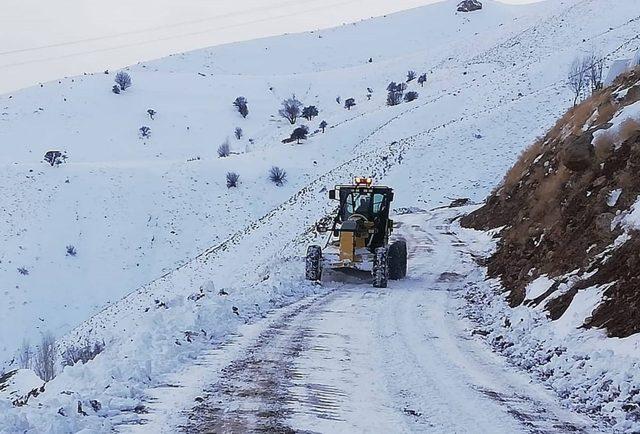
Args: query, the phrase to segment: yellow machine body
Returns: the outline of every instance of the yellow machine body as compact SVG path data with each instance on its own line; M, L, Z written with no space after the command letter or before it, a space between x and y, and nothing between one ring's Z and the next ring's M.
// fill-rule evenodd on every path
M356 262L360 262L361 258L356 253L357 250L366 246L366 237L359 236L352 232L345 232L340 234L340 260L343 261Z

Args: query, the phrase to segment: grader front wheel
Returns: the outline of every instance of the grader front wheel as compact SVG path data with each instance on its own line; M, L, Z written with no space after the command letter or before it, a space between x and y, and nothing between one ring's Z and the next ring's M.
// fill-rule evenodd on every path
M386 247L380 247L375 250L374 260L372 273L373 275L373 286L377 288L386 288L388 283L388 274L389 270L388 263L388 251Z
M308 246L305 265L306 276L306 280L313 281L320 281L322 274L322 251L321 247L316 245Z

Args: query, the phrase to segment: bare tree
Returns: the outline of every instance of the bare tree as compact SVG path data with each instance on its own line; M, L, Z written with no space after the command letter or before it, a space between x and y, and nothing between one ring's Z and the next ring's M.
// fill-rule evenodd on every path
M28 340L24 339L22 344L18 356L18 364L19 368L24 369L30 369L33 357L33 351L30 344Z
M62 355L62 366L72 366L79 362L84 364L93 359L105 349L105 345L104 341L100 342L95 342L92 344L86 340L78 346L72 345L65 349Z
M593 93L603 88L603 75L604 59L600 56L593 52L584 57L583 62L583 67L586 71L586 72L591 89L592 93Z
M296 121L301 112L303 105L300 101L296 99L295 95L293 95L292 98L287 99L282 102L282 107L279 111L279 115L289 121L293 125Z
M56 374L56 361L57 357L56 350L56 344L54 336L48 332L43 334L41 342L37 349L33 362L33 368L36 373L43 381L47 382L53 379Z
M242 138L244 133L243 132L242 128L238 127L236 127L234 132L235 138L239 140Z
M583 59L577 58L572 62L568 75L568 80L567 82L569 87L572 91L574 95L573 105L576 105L583 91L588 84L588 79L587 72L584 67L584 63Z

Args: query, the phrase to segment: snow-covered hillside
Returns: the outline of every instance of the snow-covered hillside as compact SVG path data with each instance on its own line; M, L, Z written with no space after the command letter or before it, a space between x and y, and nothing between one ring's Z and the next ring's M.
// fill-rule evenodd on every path
M342 28L238 44L184 54L130 68L134 86L119 95L112 94L113 74L76 77L3 96L0 137L5 149L0 158L4 168L0 185L3 211L1 280L5 299L1 316L14 326L1 328L0 348L7 359L24 338L36 339L40 331L50 330L59 336L107 304L176 267L211 246L216 245L278 205L323 173L363 152L369 152L417 132L459 119L474 103L460 104L463 98L476 99L475 92L457 95L473 82L450 57L471 56L500 42L536 13L534 9L496 5L488 13L472 18L453 14L450 2ZM294 94L306 104L317 104L321 113L309 126L313 132L322 119L331 126L299 146L281 144L293 127L276 113L282 100ZM422 94L416 102L386 108L386 83L403 79L408 69L430 72L426 86L410 85ZM41 161L48 149L63 149L69 157L67 163L54 169ZM288 182L280 189L267 181L267 171L274 164L288 171ZM244 120L231 105L239 94L248 98L250 115ZM220 160L215 150L228 137L235 154ZM225 172L239 172L241 188L226 189ZM355 97L358 105L350 112L335 100ZM141 140L138 129L142 126L151 127L151 138ZM441 203L448 189L429 198L431 204ZM425 35L422 22L431 18L435 24ZM242 127L245 136L237 141L233 136L235 127ZM493 183L493 170L484 179L485 188ZM66 255L67 245L74 245L77 256ZM367 86L374 90L371 101L366 100ZM515 154L523 144L514 142L511 152ZM157 112L152 121L147 114L148 108ZM408 196L404 204L415 204L415 197ZM480 40L473 37L478 32L488 35ZM420 170L415 176L435 176ZM373 34L379 42L366 44ZM17 268L25 268L29 275L22 275ZM418 122L427 113L431 119ZM449 165L444 160L437 171Z
M448 1L339 28L244 42L186 53L128 68L134 85L118 95L111 92L115 72L64 79L0 97L0 243L0 294L0 361L7 370L24 338L36 344L42 332L51 331L63 345L104 341L107 348L94 362L66 370L50 384L43 399L54 412L109 386L107 410L95 419L78 418L77 426L103 427L138 417L130 411L143 400L143 388L200 353L205 344L184 345L185 332L206 333L220 342L241 323L317 290L300 282L304 233L332 208L326 199L326 189L357 174L368 174L396 189L396 206L428 208L448 203L450 197L484 198L520 151L551 126L572 100L563 80L574 56L597 48L609 58L624 57L638 47L636 17L640 16L640 4L611 0L554 1L517 7L487 1L482 12L455 14L456 2ZM321 111L312 121L298 120L315 132L321 119L329 124L325 133L317 131L300 145L280 143L294 128L277 114L281 100L292 95ZM390 108L386 104L388 82L405 80L408 69L428 74L424 88L412 80L407 87L419 93L419 99ZM38 429L50 422L48 410L34 415L29 407L15 410L15 423ZM51 168L41 161L49 149L65 150L69 161ZM281 188L269 182L266 173L274 164L287 170L288 180ZM243 120L231 104L240 94L249 100L249 116ZM227 189L224 176L229 170L240 173L240 188ZM219 159L215 150L228 137L234 154ZM151 137L143 139L138 133L142 125L151 128ZM62 398L55 392L69 389L72 384L75 396ZM346 111L344 100L353 97L358 105ZM235 127L244 129L243 139L233 138ZM67 255L68 245L74 245L77 255Z
M59 78L116 68L139 62L199 48L283 34L327 28L430 4L442 0L396 0L392 2L383 0L310 0L303 2L284 0L207 1L193 0L141 0L134 2L123 0L87 3L83 0L66 0L62 2L43 2L39 0L6 0L3 4L0 31L0 94ZM534 2L539 0L503 0L503 2L517 4Z

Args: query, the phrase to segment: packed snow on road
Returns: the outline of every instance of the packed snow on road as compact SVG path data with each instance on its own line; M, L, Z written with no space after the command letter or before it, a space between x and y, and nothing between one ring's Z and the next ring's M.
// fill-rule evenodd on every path
M607 61L631 57L638 48L639 3L614 0L555 0L515 6L487 0L479 11L457 12L458 1L445 1L336 27L204 48L116 70L64 78L0 96L0 292L0 433L147 432L436 432L485 433L638 432L639 338L609 339L602 330L580 328L603 297L599 290L580 295L561 319L552 322L542 310L508 305L499 279L488 279L484 261L494 250L499 230L485 232L462 228L459 218L479 207L523 150L550 129L574 101L566 77L574 58L597 49ZM305 280L305 256L308 245L325 245L328 234L317 229L337 212L328 191L363 175L394 189L392 238L407 241L408 276L374 289L370 275L326 270L319 282ZM527 287L527 298L539 296L552 282L542 277ZM302 110L292 118L292 105Z

